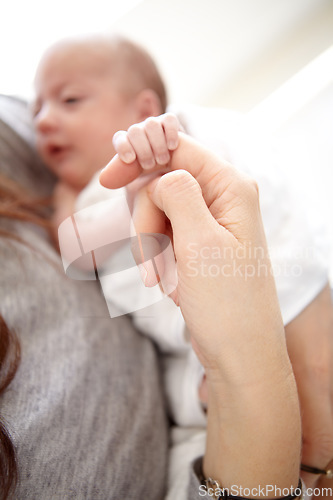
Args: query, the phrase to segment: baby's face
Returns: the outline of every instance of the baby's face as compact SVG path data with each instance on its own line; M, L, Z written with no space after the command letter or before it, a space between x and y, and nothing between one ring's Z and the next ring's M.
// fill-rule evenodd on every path
M62 48L57 50L43 60L38 69L35 81L36 98L34 106L34 122L36 129L38 151L46 164L62 181L76 189L80 190L88 183L94 173L105 166L115 154L112 142L113 134L120 129L126 130L135 120L133 105L131 101L121 96L112 81L111 77L96 60L77 48L66 49Z

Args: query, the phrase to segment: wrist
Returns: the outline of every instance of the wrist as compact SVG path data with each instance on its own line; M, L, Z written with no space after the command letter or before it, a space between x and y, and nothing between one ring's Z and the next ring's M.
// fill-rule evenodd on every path
M237 338L237 331L233 337L226 338L221 347L220 352L217 346L213 357L211 353L209 363L204 363L210 357L205 355L204 359L200 356L211 391L216 394L227 392L232 397L252 390L258 395L260 389L264 396L271 393L271 387L289 378L293 373L286 346L283 327L270 332L267 330L245 333L241 339Z
M229 488L233 485L250 488L254 488L260 485L271 484L281 488L296 487L298 481L301 437L299 407L294 378L291 372L289 375L277 377L268 381L264 379L263 384L227 387L216 380L212 381L207 373L208 395L207 432L207 443L204 461L204 473L206 477L212 477L224 486Z

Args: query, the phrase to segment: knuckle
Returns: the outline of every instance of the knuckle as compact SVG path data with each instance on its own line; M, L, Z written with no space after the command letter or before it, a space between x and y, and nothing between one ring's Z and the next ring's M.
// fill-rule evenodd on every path
M179 124L179 123L178 119L176 115L172 113L165 113L167 114L163 115L163 123L168 126L178 128Z
M254 179L244 174L239 178L239 187L241 191L245 194L246 198L251 204L255 204L259 203L259 187L257 183Z
M256 213L260 210L259 199L259 193L257 183L252 179L243 173L237 172L233 177L232 181L229 185L230 192L243 204L250 213Z
M249 196L256 197L260 196L259 195L259 188L257 183L255 179L245 174L243 174L243 182L245 183L247 191Z
M137 124L135 124L130 126L127 133L129 137L135 137L139 136L141 132L141 127Z
M253 192L253 195L257 197L259 196L259 187L257 181L251 178L249 181L251 188Z
M144 128L149 131L155 130L158 125L159 125L158 122L155 117L148 117L144 122Z
M259 187L256 181L252 180L251 184L250 182L249 191L250 191L249 196L253 204L254 204L257 206L259 206Z

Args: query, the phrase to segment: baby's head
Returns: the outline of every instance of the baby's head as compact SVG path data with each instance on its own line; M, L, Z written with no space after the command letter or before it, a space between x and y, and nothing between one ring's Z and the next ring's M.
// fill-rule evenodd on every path
M141 121L150 116L157 116L165 111L166 103L166 94L164 84L152 59L145 51L130 41L120 38L96 37L61 41L47 50L38 66L35 79L34 123L36 128L37 148L46 165L64 182L79 190L87 184L95 172L105 166L115 153L112 143L112 137L117 130L127 130L130 125Z

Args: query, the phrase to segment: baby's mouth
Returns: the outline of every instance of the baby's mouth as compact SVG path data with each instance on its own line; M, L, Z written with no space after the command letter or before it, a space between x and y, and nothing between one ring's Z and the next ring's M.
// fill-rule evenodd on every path
M56 145L50 145L48 148L48 152L51 157L55 158L59 158L63 156L68 150L69 148L64 146Z

